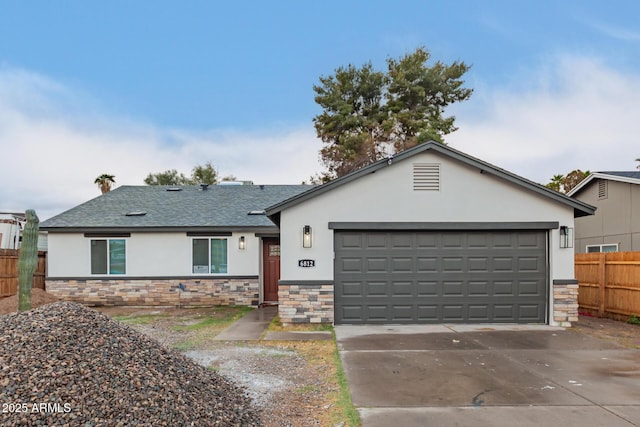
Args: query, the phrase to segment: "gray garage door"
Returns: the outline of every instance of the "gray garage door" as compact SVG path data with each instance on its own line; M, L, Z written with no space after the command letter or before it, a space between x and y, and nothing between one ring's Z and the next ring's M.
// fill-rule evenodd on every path
M391 232L359 231L335 231L335 321L339 324L416 323L546 323L547 284L546 231L395 231Z

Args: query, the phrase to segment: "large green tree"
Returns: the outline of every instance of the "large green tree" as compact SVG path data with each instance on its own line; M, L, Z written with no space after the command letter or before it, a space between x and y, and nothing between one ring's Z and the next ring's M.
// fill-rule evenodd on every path
M546 187L559 192L564 193L568 192L579 184L583 180L590 175L590 171L584 171L577 169L570 172L566 175L557 174L553 176L549 183L546 184Z
M342 176L387 156L429 140L443 141L443 136L457 130L454 125L455 117L443 115L445 108L450 104L468 99L473 91L463 87L464 82L461 78L469 68L465 63L456 61L449 65L438 62L429 66L430 54L423 46L399 59L387 59L387 71L377 71L370 62L358 68L352 65L337 68L333 75L320 77L320 84L314 86L315 100L324 110L313 119L317 134L324 144L320 153L322 161L328 170L321 179L325 180Z
M149 173L148 175L144 180L145 184L150 185L184 185L205 184L212 185L217 183L218 179L218 173L210 161L202 165L197 165L192 169L190 177L188 177L183 173L179 173L176 169L172 169L157 173Z

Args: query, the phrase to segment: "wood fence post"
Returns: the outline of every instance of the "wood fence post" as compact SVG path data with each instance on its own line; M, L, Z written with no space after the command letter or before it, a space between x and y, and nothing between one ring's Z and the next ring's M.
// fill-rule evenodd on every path
M605 312L606 278L606 253L600 253L599 256L599 306L598 313L599 317L604 317Z

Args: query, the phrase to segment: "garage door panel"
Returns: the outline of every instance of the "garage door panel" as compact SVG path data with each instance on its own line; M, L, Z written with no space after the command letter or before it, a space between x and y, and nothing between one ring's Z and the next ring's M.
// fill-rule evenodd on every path
M438 295L438 283L434 281L417 281L417 286L416 297L432 297Z
M387 236L383 234L367 234L363 240L367 243L363 247L366 249L378 249L382 248L383 249L387 247Z
M498 321L514 322L515 324L517 318L516 315L516 307L512 304L493 304L493 318Z
M517 248L538 248L542 246L542 242L540 241L539 234L534 232L527 233L522 233L518 234L517 239Z
M465 241L464 234L459 232L452 232L448 233L442 233L442 243L441 247L446 248L463 248L465 245Z
M413 281L392 281L391 284L390 294L393 296L407 297L411 297L415 294L416 288Z
M467 259L468 272L473 272L486 272L485 273L490 271L490 261L489 257L471 257Z
M437 321L441 317L440 314L439 307L436 305L432 305L418 304L416 312L416 320L420 322L425 322L432 323Z
M341 296L353 296L360 297L363 293L363 282L349 282L345 281L340 288L341 292L340 291Z
M467 244L468 242L468 248L481 249L490 248L492 243L491 234L489 233L475 233L468 236Z
M389 311L387 305L383 304L384 305L367 305L366 308L367 317L369 321L387 322L389 318Z
M397 233L392 235L390 240L391 244L391 248L397 249L404 248L413 248L415 245L412 233Z
M486 322L490 321L490 315L491 307L487 304L469 304L468 309L468 319L471 321L482 322Z
M443 281L442 284L442 295L444 296L459 295L463 295L463 281Z
M391 321L402 322L411 321L415 316L415 310L413 305L403 305L391 304Z
M537 304L522 304L518 306L519 313L519 317L524 319L528 319L534 321L540 317L541 313L541 307Z
M413 258L407 257L392 257L390 266L393 272L397 272L401 273L406 272L412 273L415 269L413 261Z
M465 320L464 311L464 306L461 304L445 304L442 308L442 320L445 322L449 321L453 321L457 322Z
M428 234L424 233L416 234L416 249L438 249L441 245L440 235L433 233Z
M537 296L541 295L542 284L540 280L520 280L518 283L518 295L523 296Z
M494 257L493 260L493 271L500 272L500 271L505 272L510 272L510 273L514 272L514 261L512 257Z
M546 231L520 232L516 231L410 232L347 232L336 231L335 243L336 323L427 323L450 322L512 322L544 323L546 318L547 290Z
M388 272L387 258L367 258L366 261L366 267L367 265L366 272Z
M341 259L341 270L344 272L353 272L360 273L363 271L362 264L362 260L363 259L359 258L346 257Z
M362 239L363 237L362 233L342 233L338 236L339 240L339 243L343 249L355 248L359 249L363 247Z
M432 273L438 271L438 265L439 265L437 257L416 257L416 269L418 273L426 272L430 272Z
M489 296L490 283L487 281L479 281L473 280L468 282L468 295L479 296Z
M388 297L387 288L387 281L369 281L365 283L365 295L372 297L382 296L380 297Z
M345 323L361 322L361 319L365 318L364 313L364 307L361 305L343 305L337 309L340 311L335 314L338 315L338 313Z

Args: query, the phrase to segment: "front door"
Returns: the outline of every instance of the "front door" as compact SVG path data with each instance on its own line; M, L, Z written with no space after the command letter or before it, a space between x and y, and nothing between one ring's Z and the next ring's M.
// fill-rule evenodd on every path
M263 238L263 303L278 303L278 282L280 278L280 242L279 238Z

